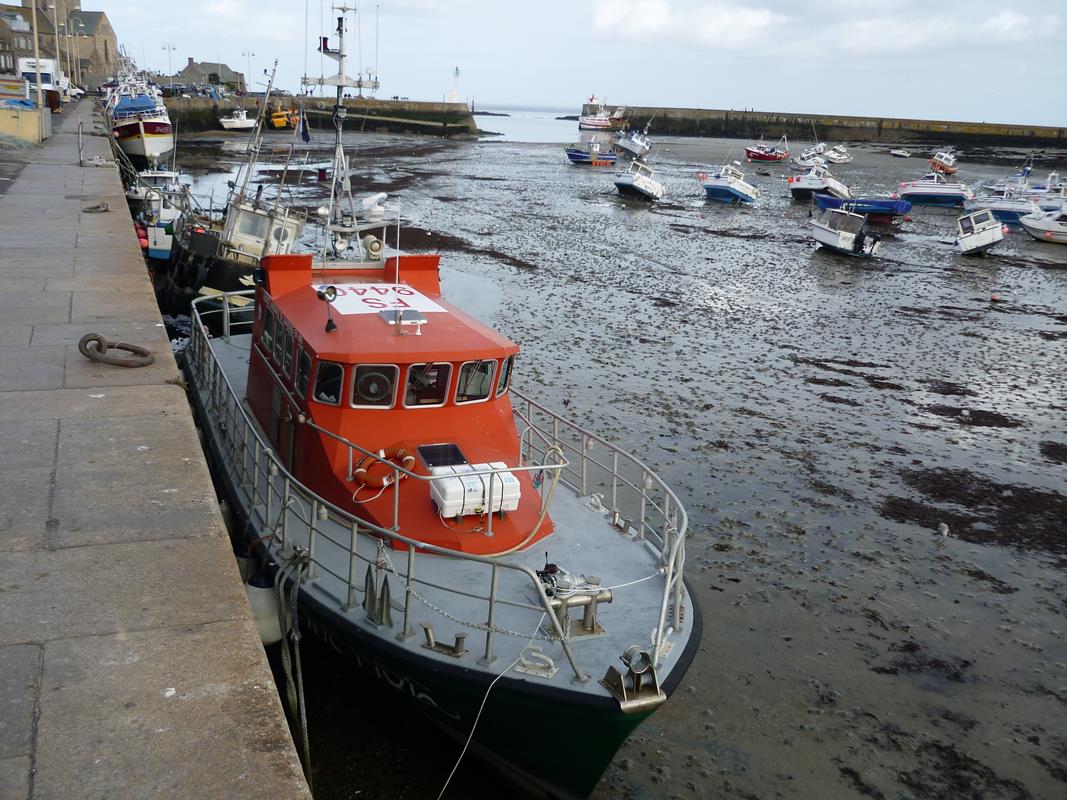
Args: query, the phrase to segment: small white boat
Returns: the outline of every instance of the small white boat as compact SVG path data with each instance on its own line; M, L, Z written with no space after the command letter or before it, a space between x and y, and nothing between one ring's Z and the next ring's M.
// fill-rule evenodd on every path
M253 118L249 119L244 108L234 108L229 117L219 117L219 124L226 130L251 130L255 125L257 121Z
M138 172L136 181L124 192L132 215L136 216L142 211L146 197L150 193L156 193L163 192L172 193L181 191L182 185L179 180L179 172L165 169L146 169Z
M736 165L724 164L711 174L699 173L698 177L705 191L707 199L722 203L735 204L741 203L754 204L760 196L759 189L745 181L743 172Z
M828 149L823 155L826 160L832 163L839 164L848 163L852 161L853 157L843 145L838 144Z
M969 212L985 209L989 209L998 220L1010 224L1018 224L1021 217L1042 211L1039 205L1032 200L1015 194L1012 190L1007 189L963 201L964 209Z
M808 170L813 167L826 164L826 159L821 156L826 151L826 147L824 143L819 143L814 146L806 149L790 160L790 165Z
M947 206L963 206L964 202L975 198L975 194L964 183L949 183L942 173L932 172L916 180L901 183L893 197L907 200L916 205Z
M809 200L814 193L828 194L840 198L846 199L851 197L851 192L846 185L834 177L826 167L817 164L807 174L786 178L790 193L795 200Z
M615 146L617 150L621 150L628 154L634 158L639 158L648 153L652 145L651 141L645 134L640 131L634 131L627 135L625 132L619 132Z
M811 220L812 235L819 245L843 254L858 257L870 257L876 253L880 245L880 237L865 230L866 216L841 209L829 209Z
M1001 222L995 218L992 212L986 208L960 217L957 221L957 231L956 244L962 255L980 255L1004 239L1005 229Z
M640 161L635 160L630 162L627 170L617 173L614 183L620 194L636 196L655 201L663 197L665 190L663 185L654 179L654 172L648 165Z
M889 150L889 154L894 157L901 158L911 158L911 152L903 148Z
M1058 212L1043 212L1022 217L1019 220L1025 231L1037 240L1061 244L1067 244L1067 210L1062 210Z

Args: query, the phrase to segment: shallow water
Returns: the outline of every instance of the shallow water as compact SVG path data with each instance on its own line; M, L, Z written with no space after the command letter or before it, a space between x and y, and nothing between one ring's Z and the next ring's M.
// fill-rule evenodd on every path
M568 166L560 144L484 140L464 143L365 135L352 161L356 188L391 193L387 207L409 220L401 235L403 248L442 247L445 294L523 345L516 385L640 455L678 489L690 516L689 577L706 615L703 647L681 690L622 748L594 797L1046 798L1067 796L1067 414L1067 247L1036 242L1016 230L984 260L959 257L950 245L955 213L917 208L911 221L886 234L879 259L855 260L816 251L806 231L808 210L786 195L781 165L751 178L765 195L756 209L706 205L693 174L741 154L742 141L663 139L651 158L669 193L656 207L618 198L608 172ZM313 666L312 729L318 798L436 797L459 748L347 684L345 666L320 653ZM833 169L857 193L885 193L923 172L924 159L894 160L882 148L852 147L856 162ZM449 797L504 796L511 789L472 761L451 784ZM959 177L971 185L1006 175L1019 153L1006 153L997 164L962 161ZM295 194L311 203L319 187L305 180ZM214 159L210 140L188 150Z

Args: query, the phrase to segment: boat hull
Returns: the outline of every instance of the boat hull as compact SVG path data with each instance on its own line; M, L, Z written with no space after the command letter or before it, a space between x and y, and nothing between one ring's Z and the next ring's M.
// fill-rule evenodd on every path
M591 166L595 167L614 166L617 161L617 157L615 153L595 153L575 148L566 148L566 154L571 164L578 166Z
M902 191L898 193L899 198L906 200L914 205L951 207L963 207L966 198L961 194L947 194L925 193L921 192L911 193Z
M256 119L234 120L224 118L219 120L221 127L226 130L234 130L241 131L250 130L255 127Z
M779 162L785 160L788 156L788 152L771 153L753 150L746 148L746 159L749 161L774 162Z
M622 195L650 201L655 201L662 198L664 191L661 185L653 181L645 180L635 180L629 175L622 175L614 181L618 192Z
M1063 230L1042 226L1040 221L1034 222L1025 217L1020 219L1020 223L1025 231L1036 240L1059 244L1067 244L1067 228Z
M956 244L962 255L982 255L1005 238L1003 232L999 226L965 236L957 237Z
M755 204L756 198L730 186L724 185L711 185L705 184L704 187L707 199L716 202L727 204Z
M136 167L141 168L155 166L175 149L175 139L171 122L162 120L140 120L134 119L116 124L112 131L119 146L127 155Z

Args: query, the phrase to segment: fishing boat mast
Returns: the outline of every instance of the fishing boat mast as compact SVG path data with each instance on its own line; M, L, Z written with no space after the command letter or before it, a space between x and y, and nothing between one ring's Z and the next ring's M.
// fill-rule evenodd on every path
M347 160L342 143L342 134L347 111L343 101L345 88L362 89L377 89L379 84L376 77L370 80L354 79L346 75L346 17L348 12L358 13L356 7L332 6L338 12L336 32L338 39L337 48L330 48L327 36L320 36L317 52L337 62L338 70L335 75L313 78L305 75L302 81L303 85L336 86L336 96L332 119L335 129L335 144L329 204L324 219L325 234L321 256L323 260L330 258L344 258L354 246L363 251L357 235L362 228L358 225Z
M247 187L255 165L258 160L261 145L263 124L269 104L277 67L277 59L275 59L270 74L263 103L260 105L256 121L246 149L247 157L243 165L244 173L240 181L240 187L236 194L236 199L245 199ZM229 200L235 199L232 194Z

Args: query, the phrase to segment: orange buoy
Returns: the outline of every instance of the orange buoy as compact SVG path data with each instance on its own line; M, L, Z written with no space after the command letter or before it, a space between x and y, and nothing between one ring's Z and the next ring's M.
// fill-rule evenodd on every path
M999 294L997 293L992 293L990 297L990 301L993 302L999 302L1001 299Z
M139 238L138 240L140 248L144 250L148 248L149 243L147 238Z

